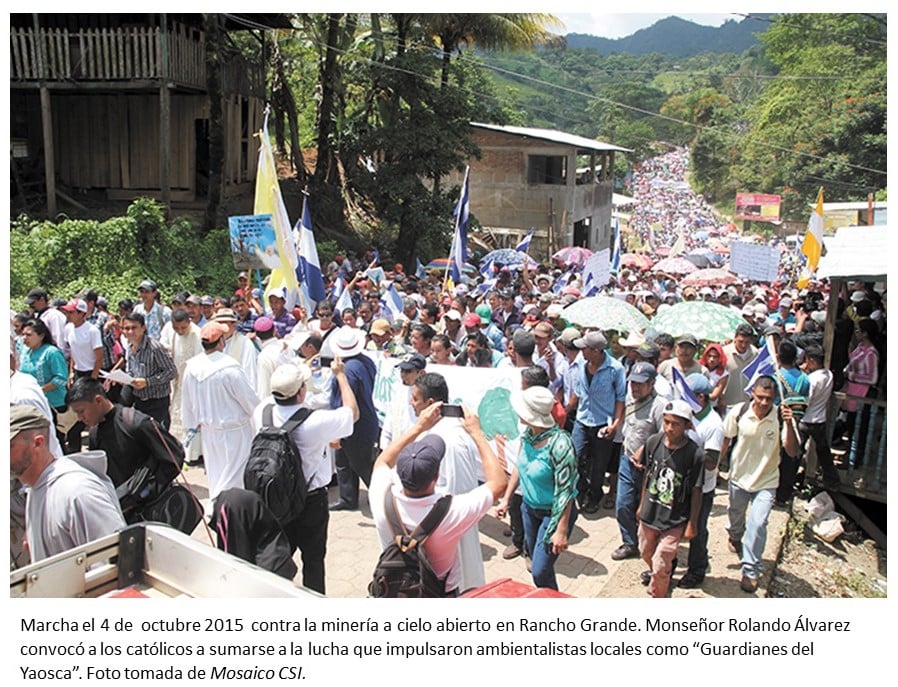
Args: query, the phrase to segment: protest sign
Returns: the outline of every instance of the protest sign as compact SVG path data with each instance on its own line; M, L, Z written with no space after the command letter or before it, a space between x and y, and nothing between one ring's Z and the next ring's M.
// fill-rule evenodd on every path
M234 216L228 218L232 256L235 268L239 270L264 269L276 269L280 267L280 260L272 215L268 214L260 215Z
M757 245L741 241L731 241L730 246L730 271L748 279L766 282L776 281L778 274L780 252L778 248L764 245Z

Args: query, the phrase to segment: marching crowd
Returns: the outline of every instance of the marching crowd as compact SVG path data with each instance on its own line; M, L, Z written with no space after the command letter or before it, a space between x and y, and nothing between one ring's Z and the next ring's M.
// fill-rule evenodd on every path
M232 293L216 297L178 292L165 299L150 278L137 285L137 301L123 300L113 307L91 289L56 303L38 287L27 295L28 311L11 316L11 566L20 567L140 521L167 492L183 462L205 467L210 497L205 513L219 534L219 546L290 578L297 572L292 555L300 550L303 586L324 593L329 512L359 509L360 483L364 483L382 548L394 539L397 519L407 532L415 528L446 493L454 497L422 547L449 595L485 584L477 524L491 508L509 523L505 558L523 557L537 586L558 589L554 568L578 517L604 511L618 523L621 541L612 559L643 558L643 582L655 598L668 595L681 541L690 545L679 587L700 587L708 570L707 525L719 480L726 482L729 547L742 562L742 590L757 589L770 509L791 499L812 439L826 488L839 485L840 474L829 445L855 439L851 468L862 468L870 414L848 405L833 437L828 433L831 392L841 388L854 397L876 398L885 392L886 295L861 282L838 294L815 282L809 290L753 283L695 290L661 274L623 270L606 289L651 319L644 331L585 328L565 319L565 307L579 300L584 286L578 273L542 264L534 273L494 265L494 279L446 287L442 271L408 276L400 265L376 278L351 256L341 256L324 270L347 289L352 305L337 313L331 300L320 302L314 312L288 305L289 293L275 288L263 295L242 272ZM300 453L307 494L298 517L279 523L244 485L244 468L261 427L285 427ZM443 366L519 369L521 385L509 398L522 430L518 455L507 455L469 407L453 413ZM741 315L743 321L722 341L699 340L690 331L664 332L651 328L652 317L682 300L712 301ZM384 410L375 407L376 360L393 359L407 393ZM824 367L822 323L829 299L839 300L829 368ZM764 350L771 351L773 365L749 381L746 372ZM388 288L400 294L401 309L384 297ZM338 499L328 503L328 486L337 486Z

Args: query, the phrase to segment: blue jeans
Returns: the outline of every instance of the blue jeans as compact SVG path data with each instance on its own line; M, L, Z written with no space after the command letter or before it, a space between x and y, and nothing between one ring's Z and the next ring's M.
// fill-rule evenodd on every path
M702 500L697 523L696 534L689 544L688 561L688 571L704 579L708 566L708 522L714 499L714 490L702 494Z
M525 548L531 553L532 575L535 586L558 590L554 568L554 564L559 555L551 552L551 545L543 542L551 516L551 511L531 508L526 503L522 501L521 508L523 520L525 543ZM572 499L568 528L569 537L577 517L576 501Z
M757 579L762 571L762 556L766 544L768 519L774 503L775 488L763 489L753 493L744 490L731 483L729 484L728 529L730 540L742 542L742 575ZM748 511L748 516L746 521L746 511Z
M619 462L615 513L623 545L638 546L637 529L638 531L637 511L641 494L644 475L644 471L635 467L631 462L628 456L622 453Z

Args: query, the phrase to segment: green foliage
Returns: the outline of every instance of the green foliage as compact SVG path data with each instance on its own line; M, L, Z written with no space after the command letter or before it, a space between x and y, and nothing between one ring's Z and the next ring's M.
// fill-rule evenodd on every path
M136 285L145 278L152 278L158 283L164 299L181 290L204 293L217 293L230 291L234 275L227 228L215 229L203 237L196 224L182 218L166 223L161 206L153 200L139 199L130 205L124 217L114 217L104 221L86 220L38 221L22 215L13 225L10 237L10 300L14 307L22 308L25 293L38 286L45 288L55 297L70 297L86 287L93 288L113 302L123 298L136 298Z

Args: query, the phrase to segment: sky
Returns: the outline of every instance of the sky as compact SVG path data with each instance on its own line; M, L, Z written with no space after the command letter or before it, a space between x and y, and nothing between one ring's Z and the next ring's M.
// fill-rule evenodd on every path
M565 29L558 33L583 33L613 39L631 35L639 29L648 27L660 20L669 16L677 16L701 25L712 26L719 26L727 20L741 21L744 17L740 14L728 13L713 13L695 14L666 12L668 13L659 13L599 14L595 13L554 13L565 25Z

